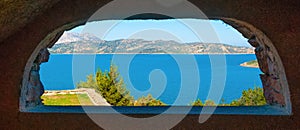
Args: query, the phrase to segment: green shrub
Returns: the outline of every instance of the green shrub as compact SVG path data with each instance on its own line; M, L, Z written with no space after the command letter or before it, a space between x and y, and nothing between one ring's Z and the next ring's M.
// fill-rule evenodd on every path
M216 106L215 102L212 100L206 100L204 104L200 99L198 99L195 101L190 105L195 106Z
M204 106L204 105L200 99L198 99L190 105L194 106Z
M242 96L238 99L237 100L233 100L230 104L225 104L225 100L223 99L222 99L220 104L215 104L213 100L206 100L205 103L201 103L203 102L199 99L198 99L191 104L193 106L217 106L215 105L222 106L258 106L265 105L267 104L265 98L263 94L263 89L258 87L256 87L253 89L244 90L242 93Z
M161 101L154 98L153 98L151 94L149 94L145 97L143 96L139 98L139 99L135 101L134 106L165 106L166 104Z
M265 98L263 94L263 89L258 87L256 87L253 89L244 90L242 93L242 96L237 100L232 101L231 106L258 106L265 105L267 104Z
M215 102L212 100L206 100L204 104L204 106L216 106Z

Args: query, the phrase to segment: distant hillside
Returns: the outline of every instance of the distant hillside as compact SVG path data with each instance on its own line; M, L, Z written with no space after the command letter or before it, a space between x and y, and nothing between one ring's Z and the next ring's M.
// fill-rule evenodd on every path
M175 41L161 41L163 40L148 41L140 39L123 39L111 41L106 41L102 40L97 37L90 34L66 33L59 39L59 40L49 51L52 53L111 53L185 53L208 54L220 54L243 53L253 53L253 48L247 47L233 46L224 44L206 43L191 43L185 44L179 43Z

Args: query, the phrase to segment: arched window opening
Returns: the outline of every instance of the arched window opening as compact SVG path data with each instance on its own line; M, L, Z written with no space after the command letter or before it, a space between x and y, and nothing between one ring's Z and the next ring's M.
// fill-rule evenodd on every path
M55 45L48 46L40 51L33 63L28 80L27 85L23 86L20 102L21 108L34 107L42 104L41 95L44 102L49 105L94 105L107 106L111 105L116 106L166 106L170 105L181 106L262 106L266 105L271 106L277 106L286 110L290 110L288 88L283 87L286 83L283 68L279 57L275 49L270 41L264 34L245 23L234 19L220 18L223 21L211 21L212 25L217 27L216 34L221 34L219 42L213 41L214 38L203 38L202 41L193 41L192 32L186 31L174 23L171 23L177 20L126 20L118 24L115 28L120 28L111 31L104 39L97 37L97 34L83 33L79 33L84 26L78 27L70 31L63 33L57 33L56 37L52 40L57 41ZM192 54L200 75L199 79L200 85L198 90L199 92L195 97L189 98L187 94L178 102L176 102L176 95L180 89L181 79L177 61L169 55L175 55L184 59L189 59L183 56ZM207 99L211 85L211 62L210 55L225 55L227 76L224 86L224 92L221 98L211 99ZM79 68L88 72L77 72L81 74L74 79L74 70L72 76L72 69L67 69L73 67L74 53L80 60L83 64L85 59L95 60L95 65L90 68ZM234 39L234 33L225 34L225 30L220 29L220 26L225 26L232 31L232 27L239 31L246 39ZM165 28L145 30L140 33L136 33L137 30L141 31L138 24L142 23L140 27L149 27L151 22L155 25L162 24ZM167 32L173 29L172 27L178 27L171 32L182 36L179 38L174 38L171 34ZM126 59L132 58L129 63L125 62L118 62L114 57ZM122 64L129 64L131 68L126 68L128 73L122 72ZM152 90L150 89L156 85L165 88L162 90ZM48 61L49 56L48 49L51 54L50 63L41 64ZM77 99L75 101L65 101L72 98ZM197 23L197 19L187 19L192 21ZM123 79L127 73L131 77ZM116 83L106 86L105 85L112 82ZM102 25L110 21L103 21ZM167 31L160 31L164 29L171 29ZM250 44L242 44L248 41ZM147 40L144 36L149 36ZM185 91L189 91L187 86ZM136 26L127 26L131 24ZM170 66L174 63L176 66ZM63 104L67 102L72 104ZM116 90L112 89L114 86Z

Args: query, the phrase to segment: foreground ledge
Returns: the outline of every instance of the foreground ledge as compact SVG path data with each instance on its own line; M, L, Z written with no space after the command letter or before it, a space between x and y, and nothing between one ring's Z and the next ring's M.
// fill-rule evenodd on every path
M212 107L208 106L202 107L178 106L158 106L148 107L120 106L121 107L115 106L112 107L108 106L40 106L32 108L29 108L25 110L21 110L21 112L32 113L77 113L100 114L119 114L117 113L126 114L211 114L210 110L211 111L213 111L213 114L226 115L275 115L273 116L280 115L292 115L290 112L285 109L281 107L275 106L271 106L267 105L265 106L238 106L234 107L230 106L224 106Z

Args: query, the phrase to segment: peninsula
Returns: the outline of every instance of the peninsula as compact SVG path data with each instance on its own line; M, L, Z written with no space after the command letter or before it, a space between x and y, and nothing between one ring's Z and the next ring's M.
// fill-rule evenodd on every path
M241 64L240 65L240 66L254 68L259 68L258 61L257 60L253 60L251 61L245 62Z

